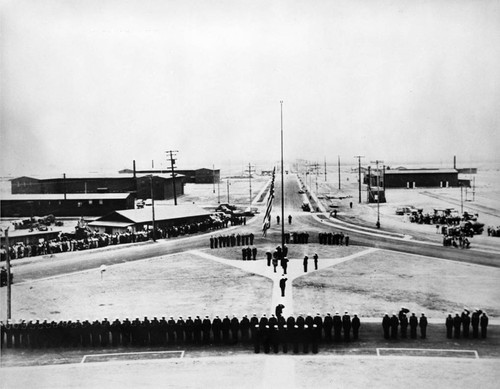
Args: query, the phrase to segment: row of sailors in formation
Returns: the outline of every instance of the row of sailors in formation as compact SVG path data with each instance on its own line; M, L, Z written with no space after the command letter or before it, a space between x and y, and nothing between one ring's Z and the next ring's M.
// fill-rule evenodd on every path
M486 338L489 319L486 313L479 309L475 309L471 316L470 311L465 307L461 314L456 311L454 318L450 313L446 319L445 323L447 334L447 338L454 338L458 339L461 337L466 338L470 338L470 328L472 327L472 338L478 338L480 333L481 338Z
M243 245L244 246L253 245L254 239L254 234L251 233L247 234L241 234L243 235L237 234L227 235L211 236L209 240L210 242L210 248L213 249L239 246Z
M420 327L421 338L426 339L427 319L423 312L419 319L414 312L408 318L409 310L403 306L397 315L394 311L390 317L388 313L385 313L382 322L383 331L385 339L397 339L399 336L404 339L408 337L408 327L410 327L410 338L417 338L417 327ZM466 307L461 315L457 312L453 318L450 313L445 322L448 338L452 338L453 333L455 338L460 338L461 334L465 338L469 338L470 330L472 324L472 338L479 338L479 329L482 338L486 338L488 322L489 320L485 312L477 308L470 317L470 312Z
M346 312L342 317L337 312L333 317L329 312L324 318L319 314L284 318L281 314L268 316L264 314L259 319L255 313L250 319L246 315L240 320L234 316L230 319L228 315L222 319L218 316L211 320L208 315L203 319L199 317L184 319L180 316L176 321L173 317L149 320L146 316L142 321L137 318L132 321L128 319L109 322L106 318L102 321L62 321L58 322L38 321L0 323L2 348L38 348L83 347L134 346L153 346L187 342L200 344L223 343L228 344L254 340L258 334L260 341L267 328L274 329L276 325L280 331L288 329L291 335L296 327L302 331L306 326L311 329L316 326L319 340L332 341L348 340L358 338L360 320L356 314L352 317Z
M344 245L344 243L347 247L349 244L349 236L341 232L340 233L336 232L320 232L318 238L319 244L328 245Z

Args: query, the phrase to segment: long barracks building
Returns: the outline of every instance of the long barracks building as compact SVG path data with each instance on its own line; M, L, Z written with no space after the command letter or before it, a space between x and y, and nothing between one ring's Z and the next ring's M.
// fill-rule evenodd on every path
M378 174L380 174L378 185L382 188L406 188L410 189L415 188L433 187L435 188L444 187L442 188L450 187L469 186L470 182L467 180L461 180L457 177L459 173L457 169L406 169L402 168L396 169L386 169L379 170ZM372 169L365 177L365 183L369 184L373 187L377 187L377 171Z
M11 180L11 192L13 195L22 194L80 194L103 193L130 193L136 198L146 199L151 198L151 182L153 185L154 196L156 200L166 200L174 197L172 178L171 174L146 175L125 174L107 175L87 175L83 176L75 175L64 175L60 177L42 178L38 178L23 176ZM175 181L175 191L177 196L184 195L184 176L180 174L176 174Z

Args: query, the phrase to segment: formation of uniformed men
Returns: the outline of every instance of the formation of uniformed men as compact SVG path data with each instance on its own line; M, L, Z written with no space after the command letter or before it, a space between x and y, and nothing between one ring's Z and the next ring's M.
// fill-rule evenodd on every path
M229 247L242 246L248 246L248 245L252 246L254 243L254 234L250 233L251 234L241 234L243 235L238 234L213 236L210 237L210 248L213 249Z
M13 323L9 321L6 323L0 322L2 348L46 348L113 347L123 346L127 347L158 346L187 343L200 344L231 344L252 341L263 344L274 339L271 335L277 325L280 334L278 343L304 343L315 348L313 341L341 341L341 334L345 342L351 339L357 339L360 326L359 318L355 315L351 318L347 311L342 317L337 313L332 317L329 312L324 318L318 313L315 317L311 315L283 318L282 305L277 307L276 314L269 317L264 314L259 319L255 313L250 319L246 315L240 319L234 316L216 317L210 319L207 315L203 320L200 316L175 319L171 317L136 319L132 321L128 319L122 320L117 319L112 322L107 320L83 321L34 321ZM314 334L306 331L316 329ZM269 332L265 327L269 325Z
M244 247L241 249L242 255L242 259L243 261L248 260L256 260L257 256L257 248L254 246L250 247Z
M470 311L465 308L461 314L457 312L453 318L451 313L448 316L445 321L447 336L449 339L453 338L458 339L462 337L465 338L470 338L470 329L472 325L472 338L478 338L480 333L481 338L486 338L489 319L485 312L477 308L470 316Z
M349 235L344 235L341 231L340 233L336 232L323 232L319 233L318 238L319 244L328 245L344 245L344 243L347 247L349 244Z
M291 239L290 243L299 244L308 244L309 238L309 234L306 232L293 232L291 235Z
M409 310L403 306L397 315L394 311L390 317L388 313L384 314L382 321L383 334L385 339L398 339L399 336L404 339L408 338L408 326L410 329L410 339L417 339L417 331L420 327L420 337L425 340L428 323L427 318L423 312L419 319L414 312L408 318Z

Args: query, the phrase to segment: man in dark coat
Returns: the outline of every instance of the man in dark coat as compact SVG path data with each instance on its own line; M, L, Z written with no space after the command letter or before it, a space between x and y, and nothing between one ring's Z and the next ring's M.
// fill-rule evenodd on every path
M252 259L255 260L256 260L257 254L257 249L254 245L252 248Z
M352 323L353 336L353 340L358 340L360 324L360 320L357 314L355 313L351 323Z
M185 323L184 319L180 316L176 323L176 338L177 342L184 342L185 338Z
M454 333L454 338L458 339L460 336L461 319L458 312L455 315L454 319L453 317Z
M244 262L247 258L247 252L246 248L243 247L241 251L242 251L242 259Z
M426 333L428 322L426 317L424 313L422 313L419 321L419 325L422 339L426 339Z
M290 215L289 214L288 219L289 224L292 224L292 215Z
M283 276L280 280L279 284L280 286L281 292L281 296L284 297L285 297L285 291L287 278L286 278Z
M194 322L191 317L189 315L185 322L185 338L186 342L190 343L193 342Z
M222 322L218 315L212 321L212 331L213 335L214 343L220 343L221 338L221 334Z
M410 312L408 308L402 307L398 314L398 318L400 322L401 320L403 315L406 315Z
M314 262L315 270L318 270L318 256L316 252L313 256Z
M229 334L231 326L230 320L228 316L226 315L222 321L222 327L221 325L222 330L222 334L223 342L225 343L229 343Z
M233 316L230 323L231 327L231 335L232 341L233 343L237 343L239 339L238 332L239 334L240 324L240 323L238 319L233 314Z
M385 313L383 318L382 320L382 324L384 336L385 339L389 339L390 337L391 320L388 314L389 313Z
M285 256L283 256L280 262L282 268L285 275L287 274L287 266L289 261L287 257Z
M488 317L485 312L483 312L481 317L480 318L481 336L481 338L486 338L487 336L487 329L489 320Z
M445 323L447 336L448 339L451 339L453 335L453 318L451 314L448 314L448 318L447 316Z
M283 308L286 307L282 304L278 304L275 309L275 314L278 319L281 317L282 317Z
M333 323L334 337L334 341L339 342L341 338L342 322L342 318L339 313L337 311L333 317Z
M242 340L247 341L249 338L250 321L247 316L248 315L244 315L240 322L240 329Z
M272 254L270 251L267 251L266 254L267 262L267 266L269 267L271 266Z
M470 311L469 311L466 309L464 309L464 310L461 317L462 321L462 329L463 337L465 338L469 338L470 326L471 319L469 315Z
M400 327L401 337L404 339L408 338L407 337L408 318L407 317L405 313L404 312L401 316L400 321Z
M409 320L410 330L410 338L415 339L417 336L418 319L415 314L416 313L412 313Z
M305 272L307 272L308 264L308 256L305 256L303 262L304 273Z
M200 316L196 316L196 317L193 321L193 339L196 344L200 344L201 342L202 336L202 332L203 324L201 319Z
M319 335L318 341L321 340L322 336L323 326L323 320L320 314L318 312L314 318L313 322L316 327L317 332Z
M393 314L390 320L391 320L391 338L393 339L397 339L398 330L399 324L399 320L395 313L393 313Z
M246 254L247 260L251 260L252 258L252 249L248 246L246 249Z
M330 313L327 313L324 319L323 325L325 337L325 340L330 341L332 340L332 333L333 323L333 319Z
M352 325L350 316L346 310L345 313L342 318L342 325L344 333L344 341L348 342L350 339L350 333L351 327Z
M210 320L208 315L203 319L202 324L202 340L204 344L206 344L210 343L210 333L212 326L212 324Z
M479 334L479 331L480 315L483 312L477 309L473 312L471 319L471 323L473 331L473 338L478 338Z

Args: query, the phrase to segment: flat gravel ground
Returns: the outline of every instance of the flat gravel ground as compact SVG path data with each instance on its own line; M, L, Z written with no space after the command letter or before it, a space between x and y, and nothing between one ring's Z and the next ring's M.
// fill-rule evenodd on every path
M500 290L497 285L500 275L500 269L412 255L398 253L381 250L365 256L359 257L296 279L293 284L294 292L294 306L297 313L305 313L309 310L322 313L348 310L351 314L356 312L362 316L375 317L382 317L384 313L398 312L403 305L419 316L424 311L429 318L445 318L448 313L462 312L464 306L471 310L478 308L486 311L490 317L497 317L500 313Z

